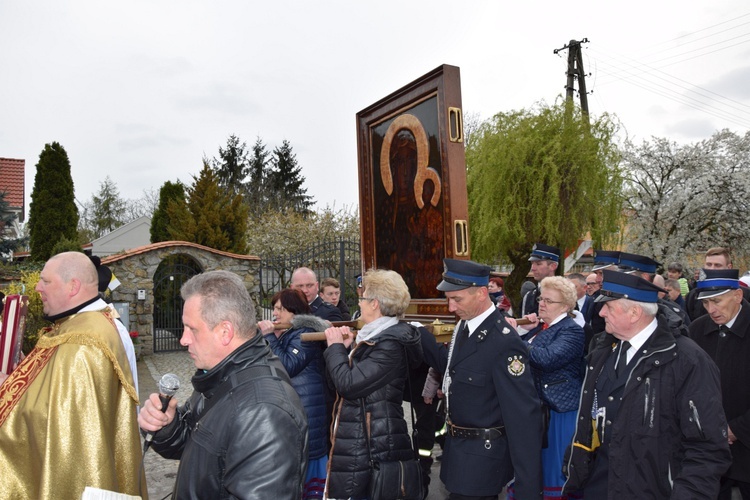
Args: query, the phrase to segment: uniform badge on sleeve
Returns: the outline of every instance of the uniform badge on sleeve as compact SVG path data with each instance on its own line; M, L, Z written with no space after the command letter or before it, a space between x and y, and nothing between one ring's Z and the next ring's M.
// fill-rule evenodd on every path
M517 377L522 375L525 371L525 367L526 368L523 355L515 355L508 358L508 370L510 374Z

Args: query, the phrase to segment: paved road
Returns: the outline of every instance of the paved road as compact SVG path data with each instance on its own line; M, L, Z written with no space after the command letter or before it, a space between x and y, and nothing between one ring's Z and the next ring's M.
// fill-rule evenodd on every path
M175 397L180 401L185 401L192 391L190 380L195 370L192 361L185 351L152 355L144 357L138 364L140 400L144 401L152 393L157 391L157 384L162 375L166 373L174 373L181 379L181 386ZM172 490L179 461L164 459L151 450L146 453L145 465L149 496L150 500L159 500L169 496ZM447 497L447 493L439 479L439 473L440 461L434 461L431 474L432 482L427 500L442 500ZM433 453L436 457L442 452L437 446ZM408 407L404 411L408 415Z

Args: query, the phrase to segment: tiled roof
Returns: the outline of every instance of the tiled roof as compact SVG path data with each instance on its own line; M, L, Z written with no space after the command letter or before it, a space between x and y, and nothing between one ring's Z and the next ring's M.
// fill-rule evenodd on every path
M5 200L11 208L21 209L21 215L20 220L24 219L23 213L25 196L25 160L19 159L0 158L0 191L5 192Z
M194 243L182 241L165 241L142 246L138 247L113 255L101 259L102 264L109 264L123 259L132 256L163 248L176 247L189 247L199 249L219 255L230 257L243 260L260 260L258 256L242 255L221 251L208 247Z

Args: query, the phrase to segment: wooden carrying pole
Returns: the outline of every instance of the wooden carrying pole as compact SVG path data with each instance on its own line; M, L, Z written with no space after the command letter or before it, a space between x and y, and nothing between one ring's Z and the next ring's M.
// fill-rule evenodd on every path
M437 320L435 323L423 325L425 329L437 337L441 335L452 334L455 325L442 323ZM326 337L324 332L309 332L300 334L301 341L325 341ZM360 329L365 325L361 321L352 321L332 322L332 326L347 326L354 330ZM518 326L529 324L527 319L522 318L517 320ZM278 324L278 329L287 329L292 326L288 324ZM343 338L348 338L345 334Z

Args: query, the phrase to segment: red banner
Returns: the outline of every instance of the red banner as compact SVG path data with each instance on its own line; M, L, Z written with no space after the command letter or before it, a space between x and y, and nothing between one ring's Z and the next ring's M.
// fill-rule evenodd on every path
M21 360L23 337L26 325L26 318L29 300L27 295L8 295L3 300L4 305L2 323L0 326L0 372L9 374L17 367Z

